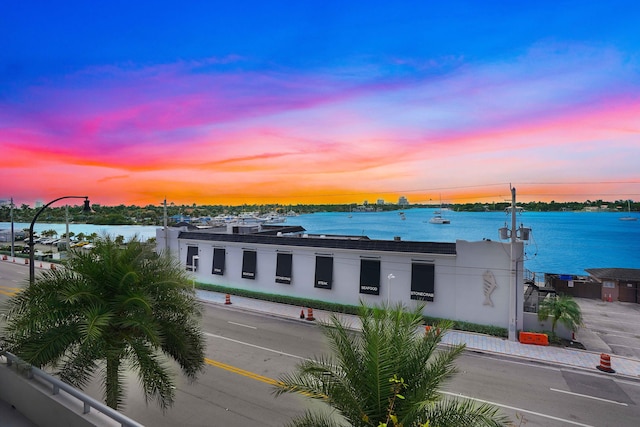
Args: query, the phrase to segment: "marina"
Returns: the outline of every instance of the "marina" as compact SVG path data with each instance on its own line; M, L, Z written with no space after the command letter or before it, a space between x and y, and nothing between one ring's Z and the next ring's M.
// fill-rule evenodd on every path
M640 223L636 221L619 221L620 214L613 212L527 212L517 213L517 224L531 228L530 238L525 245L525 268L536 273L555 273L584 275L587 268L611 267L626 268L640 268ZM409 241L454 242L458 240L476 241L483 240L500 240L499 229L510 222L510 212L458 212L447 209L447 217L452 223L442 228L428 223L438 209L420 208L402 210L403 215L399 215L398 211L378 212L322 212L311 214L292 215L282 219L288 225L300 225L311 233L366 236L372 239L392 240L396 238ZM137 235L144 240L154 237L157 226L110 226L86 224L70 224L70 231L76 234L108 233L114 236L122 235L127 238ZM62 235L65 231L65 224L37 223L34 228L36 232L53 229ZM29 223L14 223L15 230L28 229ZM0 223L0 229L10 229L10 223Z

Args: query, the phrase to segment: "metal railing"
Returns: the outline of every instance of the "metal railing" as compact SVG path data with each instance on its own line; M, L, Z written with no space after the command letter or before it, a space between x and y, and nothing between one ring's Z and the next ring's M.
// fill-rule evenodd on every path
M93 398L36 367L30 365L18 357L7 351L0 351L0 355L7 359L7 365L10 366L14 363L18 366L23 367L28 379L38 378L52 386L52 394L57 395L62 390L79 400L83 405L83 414L88 414L92 408L115 421L121 424L122 427L144 427L144 426Z

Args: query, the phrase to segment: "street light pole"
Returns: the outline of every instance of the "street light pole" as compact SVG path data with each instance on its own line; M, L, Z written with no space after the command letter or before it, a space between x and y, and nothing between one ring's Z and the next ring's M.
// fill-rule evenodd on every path
M34 226L36 221L38 217L47 207L56 202L63 199L76 198L85 198L84 203L83 212L87 213L91 212L91 208L90 203L87 196L65 196L54 199L40 208L40 210L36 214L31 222L29 230L29 243L28 241L29 249L29 283L33 285L35 278L34 253L34 247L35 245L33 237L34 231Z

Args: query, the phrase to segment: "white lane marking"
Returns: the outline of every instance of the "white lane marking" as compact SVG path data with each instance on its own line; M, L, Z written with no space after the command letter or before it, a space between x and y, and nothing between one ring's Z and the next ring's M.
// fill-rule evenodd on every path
M553 388L550 388L551 391L553 391L572 395L587 398L596 400L604 402L611 403L623 406L628 406L628 404L621 402L606 399L593 396L576 393L564 390L557 389Z
M470 349L465 350L472 353L463 353L470 357L482 358L495 361L496 357L483 354L479 353L475 353L476 350ZM507 357L499 359L502 362L531 367L533 363L529 362L524 362L513 360ZM536 368L551 370L554 371L560 371L567 368L564 366L558 367L543 365L545 364L537 364L533 366ZM526 359L528 360L535 361L532 357L531 359ZM499 353L495 353L496 355L500 355Z
M247 328L253 329L257 329L257 327L243 324L230 321L227 322L230 324L231 324Z
M594 427L594 426L573 421L536 412L511 406L471 397L456 393L441 391L439 391L443 394L449 395L455 397L459 397L475 401L482 403L486 403L507 409L513 410L517 412L522 412L538 416L545 418L570 424L582 427Z
M244 345L262 350L271 352L282 355L299 359L304 360L310 360L303 357L288 353L256 345L241 341L209 333L205 332L204 335L215 338L217 338L233 342L239 344Z
M584 427L594 427L594 426L577 422L532 411L507 405L470 397L457 393L448 392L440 390L442 394L469 399L477 402L490 404L519 412L527 413L545 418L563 422L574 425ZM210 333L204 332L204 335L225 340L259 349L287 356L303 360L312 360L303 357L260 346Z

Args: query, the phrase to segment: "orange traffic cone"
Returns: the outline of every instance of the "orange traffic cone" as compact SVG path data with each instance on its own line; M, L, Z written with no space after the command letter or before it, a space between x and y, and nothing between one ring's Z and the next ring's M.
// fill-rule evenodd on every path
M313 310L312 308L308 308L308 312L307 315L306 320L310 321L314 321L316 319L313 316Z
M28 265L29 263L29 259L25 259L25 265Z
M302 309L300 315L300 319L305 319L304 309Z
M43 266L41 262L39 268L43 268Z
M225 305L231 305L232 303L231 304L230 294L226 294L225 299Z
M615 373L615 370L611 368L611 363L609 354L601 353L600 358L600 364L596 368L604 372L611 373Z

